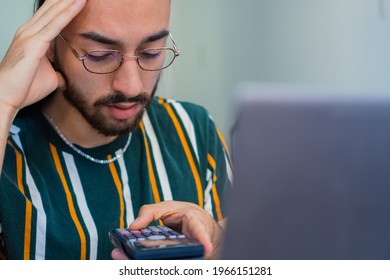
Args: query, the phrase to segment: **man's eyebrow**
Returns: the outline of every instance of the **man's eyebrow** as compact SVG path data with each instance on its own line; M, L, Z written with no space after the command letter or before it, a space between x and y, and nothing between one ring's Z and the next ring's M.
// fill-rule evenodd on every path
M159 40L163 38L168 36L170 32L167 30L163 30L146 38L141 42L144 44L154 42Z
M100 43L106 45L112 45L119 46L123 44L124 43L119 40L113 39L102 35L95 32L87 32L85 33L79 34L82 38ZM156 41L157 41L169 35L169 31L167 30L163 30L159 32L151 35L142 40L142 44L150 43Z
M79 35L85 39L97 42L102 44L109 45L120 45L121 43L120 41L106 37L97 33L93 32L86 32L88 33L83 33Z

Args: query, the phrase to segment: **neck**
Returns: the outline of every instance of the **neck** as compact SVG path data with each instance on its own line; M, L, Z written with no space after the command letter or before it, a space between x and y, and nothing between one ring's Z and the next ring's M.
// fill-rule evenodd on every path
M80 113L64 99L63 95L59 93L54 93L51 99L44 105L43 110L44 114L52 119L63 134L70 142L85 148L93 148L107 144L115 140L117 136L108 137L101 134L96 130L90 126Z

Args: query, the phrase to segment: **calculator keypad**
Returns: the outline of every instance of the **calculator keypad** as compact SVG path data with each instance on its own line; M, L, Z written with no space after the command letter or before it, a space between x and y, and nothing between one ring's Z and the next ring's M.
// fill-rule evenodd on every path
M177 232L166 226L149 226L149 227L139 230L121 229L117 229L117 231L129 241L132 242L147 240L159 240L168 239L185 238L186 236L182 234Z

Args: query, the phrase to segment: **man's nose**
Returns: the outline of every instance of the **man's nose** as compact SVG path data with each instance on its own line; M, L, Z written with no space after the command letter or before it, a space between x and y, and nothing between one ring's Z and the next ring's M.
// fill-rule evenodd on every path
M138 95L143 92L144 88L140 73L143 71L138 65L135 57L131 59L125 59L122 63L118 70L114 74L114 79L112 83L113 90L121 92L129 97L133 97Z

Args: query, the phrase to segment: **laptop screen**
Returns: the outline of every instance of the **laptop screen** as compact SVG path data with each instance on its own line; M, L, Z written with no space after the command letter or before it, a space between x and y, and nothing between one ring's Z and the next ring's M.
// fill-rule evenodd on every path
M228 224L222 255L222 259L305 259L390 259L390 96L384 94L358 93L310 88L255 84L251 83L239 87L237 118L233 136L234 187L229 202Z

